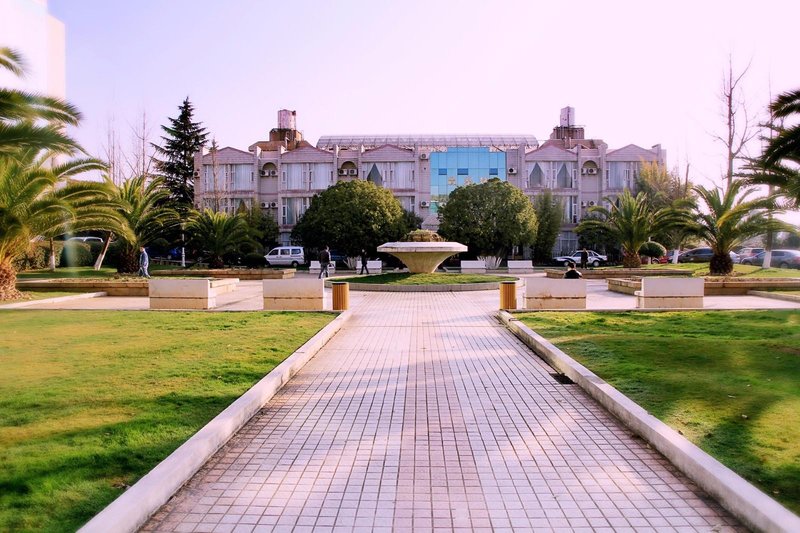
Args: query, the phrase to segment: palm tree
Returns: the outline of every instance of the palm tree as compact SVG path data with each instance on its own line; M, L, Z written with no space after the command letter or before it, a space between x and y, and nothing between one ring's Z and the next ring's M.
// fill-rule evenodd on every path
M60 153L70 153L79 148L77 143L62 131L66 125L77 125L81 117L79 111L71 105L59 99L14 89L0 88L0 156L14 155L20 150L28 149L45 150ZM0 70L7 70L18 76L25 76L25 66L20 54L9 48L0 48Z
M252 241L246 221L239 215L230 216L223 212L215 212L207 208L203 213L195 213L187 227L190 237L190 241L206 257L211 268L224 268L224 255L233 252L238 252L241 245Z
M604 231L621 244L623 253L623 266L627 268L635 268L642 266L639 251L642 245L649 240L651 236L660 231L686 224L688 220L684 210L667 207L653 210L646 194L641 192L634 197L627 188L617 199L604 198L611 205L610 210L600 206L591 207L588 212L600 214L600 218L584 218L575 231L579 232L594 229Z
M712 248L713 254L710 265L710 275L729 275L733 269L733 263L730 254L731 250L750 238L765 234L769 231L787 230L787 224L767 216L770 212L774 212L775 202L773 197L747 199L755 190L748 188L747 181L735 180L724 190L718 187L710 189L700 186L694 187L701 205L696 206L693 215L694 221L691 226L693 233L702 239Z
M87 159L76 160L54 166L49 163L52 153L30 149L18 152L14 157L0 157L0 300L20 297L15 287L17 273L12 262L27 250L32 241L42 236L50 238L73 230L117 228L118 220L109 197L108 191L102 183L69 180L83 172L104 168L103 164L95 160Z
M149 178L145 176L137 176L119 185L114 184L110 177L106 176L106 184L112 192L112 197L121 220L122 231L116 235L120 247L120 257L117 269L119 273L135 273L138 268L138 258L139 248L147 245L179 225L180 221L179 215L175 210L164 205L169 196L169 192L165 187L161 178Z
M764 160L768 167L784 160L800 163L800 123L789 127L777 127L777 135L771 139L764 153ZM790 117L800 117L800 88L778 96L770 106L772 117L779 119L784 119Z

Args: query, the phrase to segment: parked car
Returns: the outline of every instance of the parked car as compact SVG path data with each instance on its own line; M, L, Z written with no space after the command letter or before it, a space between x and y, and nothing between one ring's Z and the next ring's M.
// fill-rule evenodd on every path
M297 246L274 247L265 257L268 266L287 266L296 267L305 263L304 248Z
M71 237L66 240L69 241L75 241L88 243L95 242L104 243L104 241L101 237L91 236L74 236L76 237Z
M800 251L796 250L772 250L771 263L771 267L788 268L796 268L800 269ZM752 257L742 259L742 264L747 265L763 266L764 258L766 256L766 252L764 251Z
M701 248L696 248L683 253L678 256L678 263L689 263L710 262L713 255L713 250L709 247L699 247ZM731 251L730 256L734 263L739 263L739 256L735 252Z
M561 256L554 258L555 262L562 264L566 266L571 262L580 265L581 259L581 250L578 250L567 256ZM592 250L588 250L588 266L597 267L607 262L607 255L602 255Z
M666 255L663 256L658 259L658 263L664 264L668 263L672 263L673 259L673 258L676 254L680 255L678 250L669 250Z
M748 258L751 258L765 251L763 247L759 248L748 247L750 248L742 248L738 253L740 258L740 262Z

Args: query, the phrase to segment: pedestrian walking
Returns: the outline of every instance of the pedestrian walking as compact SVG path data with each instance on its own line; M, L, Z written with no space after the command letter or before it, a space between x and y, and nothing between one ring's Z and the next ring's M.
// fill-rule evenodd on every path
M319 253L319 260L321 268L318 279L322 279L324 277L329 277L329 266L331 259L330 251L328 245Z
M149 264L149 257L147 252L144 246L140 246L139 264L139 268L138 275L147 278L151 278L148 272Z
M367 253L365 249L362 249L361 252L360 256L361 264L361 269L360 274L364 274L369 275L368 264L368 257Z
M580 253L580 261L581 269L586 269L587 267L589 254L586 248L584 248Z

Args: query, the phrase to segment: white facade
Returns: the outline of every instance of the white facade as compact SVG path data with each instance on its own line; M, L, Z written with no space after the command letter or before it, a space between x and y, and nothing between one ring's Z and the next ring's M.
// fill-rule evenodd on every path
M65 50L65 31L63 23L48 13L47 0L0 0L0 46L7 46L21 53L27 67L27 73L22 79L6 71L0 71L0 86L40 93L63 99L66 95Z

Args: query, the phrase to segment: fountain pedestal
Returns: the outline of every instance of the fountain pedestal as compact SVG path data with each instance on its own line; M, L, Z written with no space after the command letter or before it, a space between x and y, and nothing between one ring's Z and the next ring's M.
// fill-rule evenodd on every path
M380 252L389 253L402 261L408 268L410 273L433 273L442 262L449 257L458 253L467 251L467 246L456 242L393 242L383 244L376 249Z

